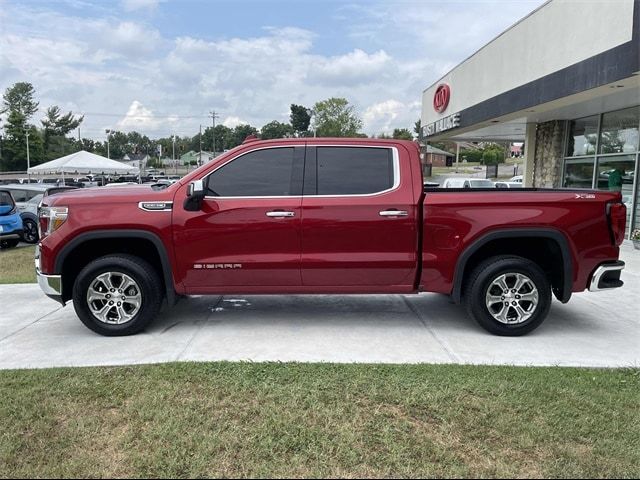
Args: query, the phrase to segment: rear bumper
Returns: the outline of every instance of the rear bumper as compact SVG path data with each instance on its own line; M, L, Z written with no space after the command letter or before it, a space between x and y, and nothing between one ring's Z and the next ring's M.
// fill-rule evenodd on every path
M23 228L13 230L9 231L4 231L0 233L0 240L2 240L21 239L23 234Z
M604 263L598 266L593 272L589 286L589 291L602 291L621 287L625 284L620 279L621 271L625 268L625 263L622 261L614 261L616 262Z

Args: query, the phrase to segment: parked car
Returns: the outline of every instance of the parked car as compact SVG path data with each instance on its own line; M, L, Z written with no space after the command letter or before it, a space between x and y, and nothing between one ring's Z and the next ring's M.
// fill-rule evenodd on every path
M75 183L78 184L79 187L86 188L94 187L99 186L99 183L88 176L84 177L82 177L74 179Z
M494 188L494 184L491 180L476 178L462 178L455 177L451 178L447 178L443 183L442 187L445 188Z
M46 294L64 304L72 299L76 314L87 327L103 335L129 335L143 330L157 316L164 299L172 306L179 296L207 294L339 294L436 292L450 295L455 303L464 303L468 312L483 328L495 334L512 336L526 334L539 326L547 316L553 296L565 304L574 292L621 288L620 274L625 265L618 258L625 232L626 212L620 192L575 190L471 189L434 189L424 193L418 145L411 141L378 139L308 138L302 139L249 140L185 176L181 181L157 190L144 185L121 188L81 190L43 198L39 216L43 236L36 251L37 280Z
M510 182L502 181L495 181L494 184L495 188L523 188L523 184L520 182L514 182L508 181Z
M509 180L509 182L523 183L523 175L518 175L511 177Z
M3 188L0 191L0 249L5 249L12 248L18 245L23 232L23 226L21 217L10 191Z
M37 209L40 201L46 192L50 194L68 190L76 188L68 186L57 186L50 184L9 184L2 188L11 192L21 217L23 224L22 240L26 243L35 244L39 239Z

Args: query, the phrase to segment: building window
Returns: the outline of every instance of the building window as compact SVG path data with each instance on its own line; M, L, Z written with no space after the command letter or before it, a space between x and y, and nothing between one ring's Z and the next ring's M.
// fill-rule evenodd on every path
M585 159L571 159L566 160L565 165L564 178L563 187L570 188L591 188L593 180L594 162L594 158L587 158Z
M569 122L569 135L567 143L567 157L578 156L591 155L595 154L598 135L598 128L599 116L596 115L575 120Z
M603 114L602 119L602 125L599 140L599 154L629 153L638 151L640 107L632 107L632 108Z
M640 155L640 106L629 108L570 121L568 125L562 186L568 188L589 188L613 191L620 191L627 209L627 234L634 228L640 227L639 190L636 180L638 172L638 163Z

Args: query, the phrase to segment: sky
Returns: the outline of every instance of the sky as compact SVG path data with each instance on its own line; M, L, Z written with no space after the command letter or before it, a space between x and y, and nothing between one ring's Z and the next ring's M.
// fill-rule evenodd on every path
M308 106L330 97L346 97L364 122L363 131L369 135L391 132L395 128L411 128L419 117L422 91L501 32L542 4L544 0L421 0L375 0L344 2L333 0L234 0L115 0L111 2L82 0L0 0L0 92L18 81L32 82L41 108L32 121L39 121L48 106L59 105L63 110L86 115L81 128L82 137L104 140L106 129L135 130L154 138L173 135L195 135L200 125L211 126L210 110L219 113L216 121L231 127L244 122L259 127L272 120L288 122L290 103Z

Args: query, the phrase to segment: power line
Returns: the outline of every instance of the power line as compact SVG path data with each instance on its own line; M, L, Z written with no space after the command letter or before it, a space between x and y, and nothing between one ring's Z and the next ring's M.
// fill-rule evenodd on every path
M200 119L210 117L210 115L182 115L164 114L142 115L137 114L133 115L111 113L101 112L80 112L75 115L87 115L109 117L139 118L151 118L149 119L164 118L189 119L189 118L196 119Z

